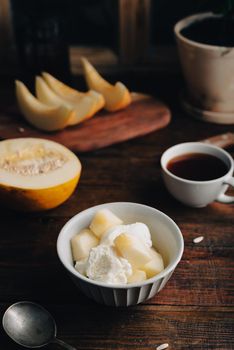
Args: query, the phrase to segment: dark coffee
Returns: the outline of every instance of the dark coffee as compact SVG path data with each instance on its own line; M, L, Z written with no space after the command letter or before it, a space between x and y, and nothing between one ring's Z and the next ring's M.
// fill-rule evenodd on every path
M220 159L214 156L209 154L199 153L187 153L176 157L170 160L167 165L167 169L172 173L177 176L185 179L197 181L204 181L216 179L223 176L228 172L228 168L226 164Z

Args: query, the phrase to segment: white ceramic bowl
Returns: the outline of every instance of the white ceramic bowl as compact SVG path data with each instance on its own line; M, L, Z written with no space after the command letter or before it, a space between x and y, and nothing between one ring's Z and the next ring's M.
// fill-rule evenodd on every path
M114 202L95 206L79 213L69 220L62 229L58 237L57 244L57 250L59 258L80 290L87 296L99 303L114 306L126 306L138 304L152 297L157 293L162 290L174 271L182 256L184 246L183 237L180 230L173 220L163 213L151 207L140 204L124 202ZM105 283L94 281L81 275L74 267L71 251L70 242L71 238L82 229L88 227L95 213L102 208L107 208L117 215L127 224L138 222L143 222L149 227L151 234L153 244L162 256L165 263L165 269L159 274L143 282L124 285L109 285Z

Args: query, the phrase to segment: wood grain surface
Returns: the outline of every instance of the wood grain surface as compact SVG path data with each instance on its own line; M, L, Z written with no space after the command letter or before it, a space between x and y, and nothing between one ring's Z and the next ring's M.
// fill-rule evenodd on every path
M49 139L58 142L75 151L84 152L94 150L140 136L145 135L151 132L165 127L170 121L170 111L163 103L150 96L133 93L133 102L125 109L115 112L110 113L103 110L99 112L96 116L76 126L66 128L58 132L48 133L38 130L26 122L15 108L0 112L0 138L5 139L9 138L28 137L37 137ZM22 134L19 130L23 130Z
M156 350L157 346L163 343L169 343L169 350L229 350L234 349L234 214L234 206L216 203L201 209L189 208L179 203L168 194L161 180L160 167L160 158L163 151L176 143L203 140L215 135L234 131L234 127L208 124L188 117L179 107L175 91L179 90L181 82L179 76L166 76L164 72L162 76L148 77L143 81L141 73L137 78L130 74L129 82L133 89L139 88L164 98L171 108L173 117L168 127L140 138L79 155L83 168L80 182L75 192L69 200L60 207L44 213L24 214L8 211L2 204L1 213L0 256L0 316L11 303L21 300L32 300L40 303L52 313L58 323L58 336L79 349L119 349ZM60 230L67 220L78 212L94 205L113 201L127 201L143 203L159 209L171 217L181 228L185 242L185 250L181 261L165 288L151 300L134 307L116 309L97 304L80 293L59 262L56 251L56 241ZM1 328L0 335L0 349L9 350L18 350L23 349L10 341ZM193 244L193 239L199 236L204 236L204 240L198 244ZM4 84L3 94L10 93ZM14 105L10 96L8 100L9 106ZM229 148L229 152L234 156L234 148ZM54 344L47 349L58 349ZM234 194L232 189L229 194Z

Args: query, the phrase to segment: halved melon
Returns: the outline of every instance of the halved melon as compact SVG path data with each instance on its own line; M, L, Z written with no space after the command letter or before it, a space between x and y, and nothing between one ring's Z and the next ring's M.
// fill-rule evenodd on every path
M59 105L49 106L41 102L36 98L32 95L25 85L21 82L16 80L15 82L16 86L16 95L19 107L26 120L31 124L39 129L46 131L53 131L65 128L68 124L72 116L72 110L63 105Z
M64 99L68 102L79 105L81 98L82 100L85 96L91 98L95 100L95 104L94 113L95 113L100 110L104 106L105 102L103 96L99 93L93 90L90 90L86 92L81 92L75 89L74 89L58 80L50 74L49 73L43 72L42 74L43 78L49 86L56 94Z
M68 199L74 191L80 177L81 169L81 164L78 158L69 150L65 147L55 142L44 139L36 138L20 138L0 141L0 202L11 208L22 211L39 211L53 208L59 205Z
M122 82L118 82L114 85L111 84L104 79L102 77L86 58L82 57L81 61L84 71L86 82L89 88L95 90L103 95L105 100L105 104L104 108L109 111L116 111L124 108L128 106L131 102L131 95L129 91L126 86Z
M47 104L49 106L57 106L62 104L73 111L72 116L69 121L68 125L75 125L87 119L92 117L98 111L96 98L92 96L83 94L79 98L79 100L74 101L66 99L56 94L50 87L41 77L37 76L36 79L35 89L37 98L43 103Z

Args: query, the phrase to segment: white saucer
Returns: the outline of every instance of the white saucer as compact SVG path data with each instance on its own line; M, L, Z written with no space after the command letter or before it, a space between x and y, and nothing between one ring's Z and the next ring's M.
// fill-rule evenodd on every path
M219 124L234 124L234 113L226 113L209 111L200 109L191 104L187 97L184 91L181 95L181 103L184 110L194 117L200 120L207 122Z

